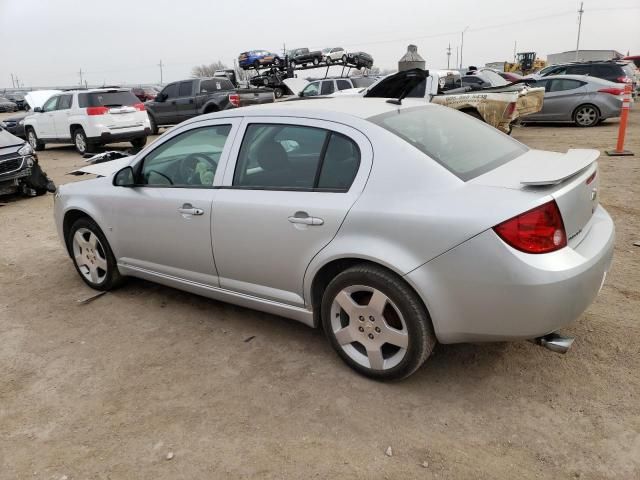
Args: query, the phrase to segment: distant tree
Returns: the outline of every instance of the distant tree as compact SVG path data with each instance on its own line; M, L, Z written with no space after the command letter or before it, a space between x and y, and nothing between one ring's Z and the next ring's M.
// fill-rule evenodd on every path
M206 77L213 77L216 70L223 70L228 68L222 61L218 60L210 64L204 64L197 66L193 67L191 71L191 75L193 78Z

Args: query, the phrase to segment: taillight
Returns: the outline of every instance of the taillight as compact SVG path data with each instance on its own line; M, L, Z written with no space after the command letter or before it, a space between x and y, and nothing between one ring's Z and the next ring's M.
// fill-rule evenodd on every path
M566 233L561 215L556 202L553 200L493 227L494 231L499 235L501 239L515 249L528 253L536 254L553 252L567 246Z
M102 106L98 106L96 107L87 107L86 112L87 110L87 115L92 116L99 115L103 115L107 113L108 113L109 109L110 108Z
M240 98L239 94L230 94L228 98L229 98L229 102L235 107L239 107L240 105Z
M627 76L619 76L621 77L617 77L616 80L617 83L630 83L631 81L631 79Z
M514 113L516 108L516 103L514 102L510 102L512 103L509 103L505 112L505 114L506 118L510 118Z
M597 170L591 175L590 175L586 181L586 185L590 185L595 179L597 175Z
M624 94L624 88L610 87L606 88L602 88L597 91L603 93L608 93L614 95L620 95Z
M133 105L134 108L139 111L145 111L145 107L143 103L137 103Z

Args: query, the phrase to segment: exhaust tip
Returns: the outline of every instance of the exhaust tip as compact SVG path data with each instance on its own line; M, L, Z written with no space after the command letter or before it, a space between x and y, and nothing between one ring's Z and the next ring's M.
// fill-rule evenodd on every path
M535 343L557 353L563 354L567 353L570 349L575 339L574 337L565 336L555 332L543 336L535 339Z

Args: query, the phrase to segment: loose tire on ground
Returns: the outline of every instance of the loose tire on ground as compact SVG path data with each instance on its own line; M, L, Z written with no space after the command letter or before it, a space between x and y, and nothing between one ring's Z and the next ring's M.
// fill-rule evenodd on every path
M329 342L343 360L353 369L366 376L381 380L403 379L416 371L430 355L437 342L429 315L418 296L401 278L381 267L368 264L362 264L350 268L337 275L329 284L323 294L321 308L322 325Z

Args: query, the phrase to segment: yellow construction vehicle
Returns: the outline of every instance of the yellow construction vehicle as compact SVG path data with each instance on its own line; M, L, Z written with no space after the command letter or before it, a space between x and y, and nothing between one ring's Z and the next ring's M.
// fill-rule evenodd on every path
M547 66L547 62L536 57L536 52L521 52L516 55L517 62L515 63L505 62L504 69L505 72L512 72L519 73L523 75L527 75Z

